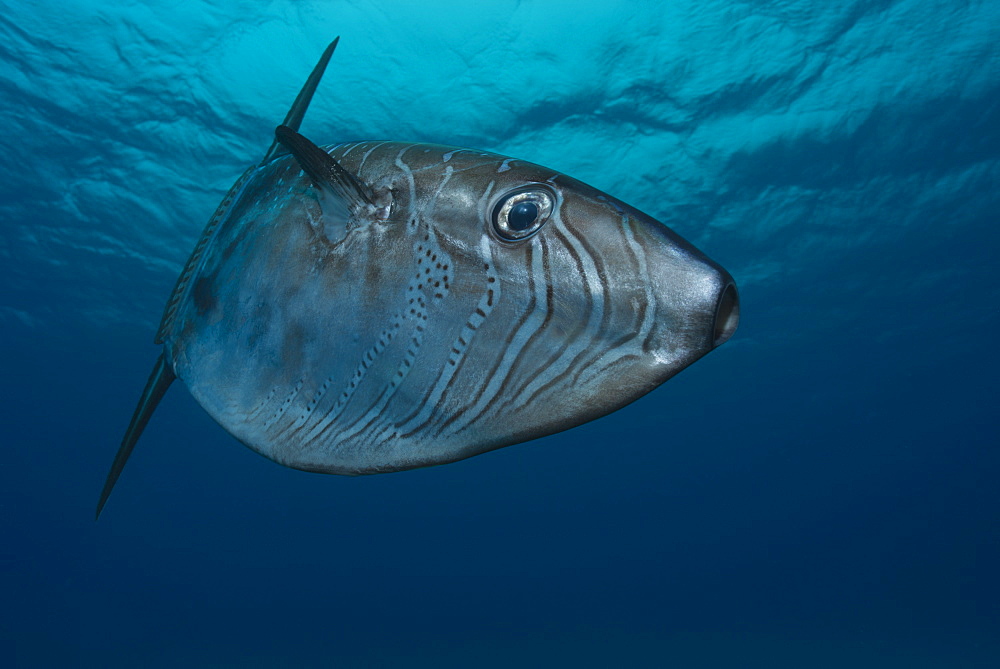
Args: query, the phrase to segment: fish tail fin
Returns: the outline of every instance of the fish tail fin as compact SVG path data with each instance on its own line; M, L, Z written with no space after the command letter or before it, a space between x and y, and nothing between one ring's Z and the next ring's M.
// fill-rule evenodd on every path
M293 130L298 131L307 109L322 77L329 61L339 41L339 35L330 43L321 56L293 103L281 125L289 127ZM260 164L264 165L286 149L276 139L271 145Z
M161 354L152 371L116 455L106 480L96 509L95 520L98 518L138 439L158 404L176 376L166 361L165 356Z

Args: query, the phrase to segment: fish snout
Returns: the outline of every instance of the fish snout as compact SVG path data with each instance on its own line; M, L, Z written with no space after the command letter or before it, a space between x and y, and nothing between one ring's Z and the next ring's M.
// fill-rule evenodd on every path
M728 341L737 329L739 321L740 307L738 291L734 282L726 275L728 279L716 304L713 328L713 347L717 347Z
M650 226L646 229L650 243L648 257L649 277L655 305L654 325L647 341L647 348L668 376L675 373L730 339L737 329L740 313L739 292L732 277L725 269L702 253L692 245L662 225Z
M726 270L700 253L692 254L683 253L681 261L676 255L673 270L665 268L661 278L658 300L658 346L657 357L675 373L728 341L738 328L740 310L739 295L735 282Z

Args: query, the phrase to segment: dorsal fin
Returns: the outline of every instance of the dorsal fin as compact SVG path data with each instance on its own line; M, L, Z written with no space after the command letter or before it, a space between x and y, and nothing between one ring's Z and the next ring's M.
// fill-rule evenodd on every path
M198 268L203 253L211 241L218 224L229 214L231 205L236 201L242 189L257 168L249 168L232 187L211 218L178 278L166 306L154 343L162 344L172 329L174 320L179 305L187 294L188 283ZM339 41L339 35L325 50L285 117L284 125L298 130L310 102L328 63ZM274 141L259 165L266 163L285 150L278 141Z
M339 41L339 35L328 46L320 58L289 110L282 124L297 132L308 107L322 77L326 67ZM266 153L260 164L262 165L270 161L282 152L280 141L275 140Z
M148 380L113 462L97 505L95 520L100 514L139 437L158 404L171 383L176 378L164 355L161 354Z

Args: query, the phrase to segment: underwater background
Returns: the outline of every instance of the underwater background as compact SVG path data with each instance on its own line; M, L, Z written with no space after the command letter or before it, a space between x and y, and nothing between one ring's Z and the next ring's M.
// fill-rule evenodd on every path
M0 409L0 665L21 667L1000 667L1000 433L998 429L1000 186L1000 1L959 0L572 2L63 2L54 4L0 0L0 334L3 393ZM257 162L322 49L337 34L343 37L301 130L317 143L379 138L470 146L511 155L570 174L661 219L732 272L742 292L742 323L733 340L640 401L580 428L442 467L358 479L308 474L277 466L238 444L176 383L153 418L98 523L92 517L104 477L158 350L151 341L174 280L215 206L245 167Z

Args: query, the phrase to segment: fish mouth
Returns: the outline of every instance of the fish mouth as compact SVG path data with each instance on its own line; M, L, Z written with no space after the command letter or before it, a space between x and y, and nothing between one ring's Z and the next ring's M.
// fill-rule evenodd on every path
M730 339L738 327L740 310L738 292L734 283L730 280L723 290L716 306L713 325L713 348L718 347Z

